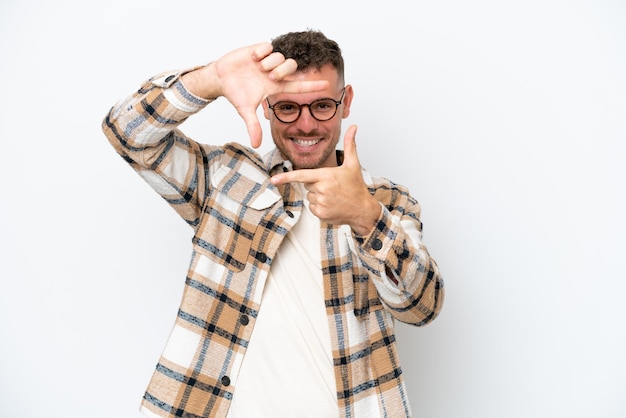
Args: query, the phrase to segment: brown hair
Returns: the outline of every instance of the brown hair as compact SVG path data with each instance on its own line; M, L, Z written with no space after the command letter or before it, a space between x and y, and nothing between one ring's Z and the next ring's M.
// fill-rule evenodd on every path
M310 29L306 31L286 33L277 37L272 40L273 50L281 53L287 58L292 58L297 62L299 71L304 71L310 68L319 69L325 65L330 64L337 70L340 80L344 80L344 62L339 45L334 41L326 37L321 31Z

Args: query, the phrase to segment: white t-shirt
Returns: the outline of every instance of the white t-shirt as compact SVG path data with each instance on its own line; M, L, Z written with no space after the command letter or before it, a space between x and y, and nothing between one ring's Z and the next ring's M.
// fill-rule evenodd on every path
M251 339L238 377L228 418L280 418L284 417L313 418L338 417L338 412L330 336L325 308L320 256L320 220L311 213L306 200L299 221L285 238L274 260L264 290L262 303ZM304 197L307 192L302 188Z

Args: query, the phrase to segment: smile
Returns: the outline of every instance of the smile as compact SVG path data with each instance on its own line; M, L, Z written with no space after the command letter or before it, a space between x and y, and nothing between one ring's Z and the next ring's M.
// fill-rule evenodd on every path
M297 139L294 138L293 141L296 145L303 146L311 146L315 145L320 142L320 139L309 140Z

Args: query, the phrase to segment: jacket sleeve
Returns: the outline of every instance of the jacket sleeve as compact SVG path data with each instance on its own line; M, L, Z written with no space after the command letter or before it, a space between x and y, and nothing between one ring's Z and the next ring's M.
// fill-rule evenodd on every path
M367 269L376 289L377 295L385 308L399 321L418 326L426 325L434 320L441 311L444 299L444 283L437 265L422 242L422 224L419 218L421 209L417 201L410 196L405 188L386 181L373 189L374 196L378 199L381 205L381 214L373 230L366 236L355 236L358 256L363 266Z
M206 175L208 156L212 149L192 141L178 130L178 126L210 102L191 95L180 81L182 71L159 74L146 81L135 93L114 105L103 120L102 127L106 136L115 149L131 166L154 189L192 226L197 224L206 191Z

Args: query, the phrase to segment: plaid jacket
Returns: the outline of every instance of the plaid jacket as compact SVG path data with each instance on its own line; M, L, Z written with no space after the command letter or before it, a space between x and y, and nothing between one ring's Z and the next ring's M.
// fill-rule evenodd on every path
M180 81L181 72L159 74L145 82L137 92L114 106L103 122L103 130L116 150L178 213L194 229L193 250L179 311L167 343L141 403L141 409L146 415L156 417L225 417L237 386L237 378L262 300L262 291L275 255L284 237L298 220L303 204L298 188L287 185L277 187L269 183L270 175L280 170L289 170L291 165L275 150L262 158L250 149L235 143L218 146L198 144L176 129L188 117L206 106L208 102L191 95ZM325 301L332 344L339 417L407 417L411 414L397 353L393 319L419 326L431 322L440 311L444 297L443 282L436 264L421 242L420 207L404 188L384 179L374 179L363 171L365 181L381 205L381 214L374 230L367 236L358 236L346 225L321 224L321 248Z

